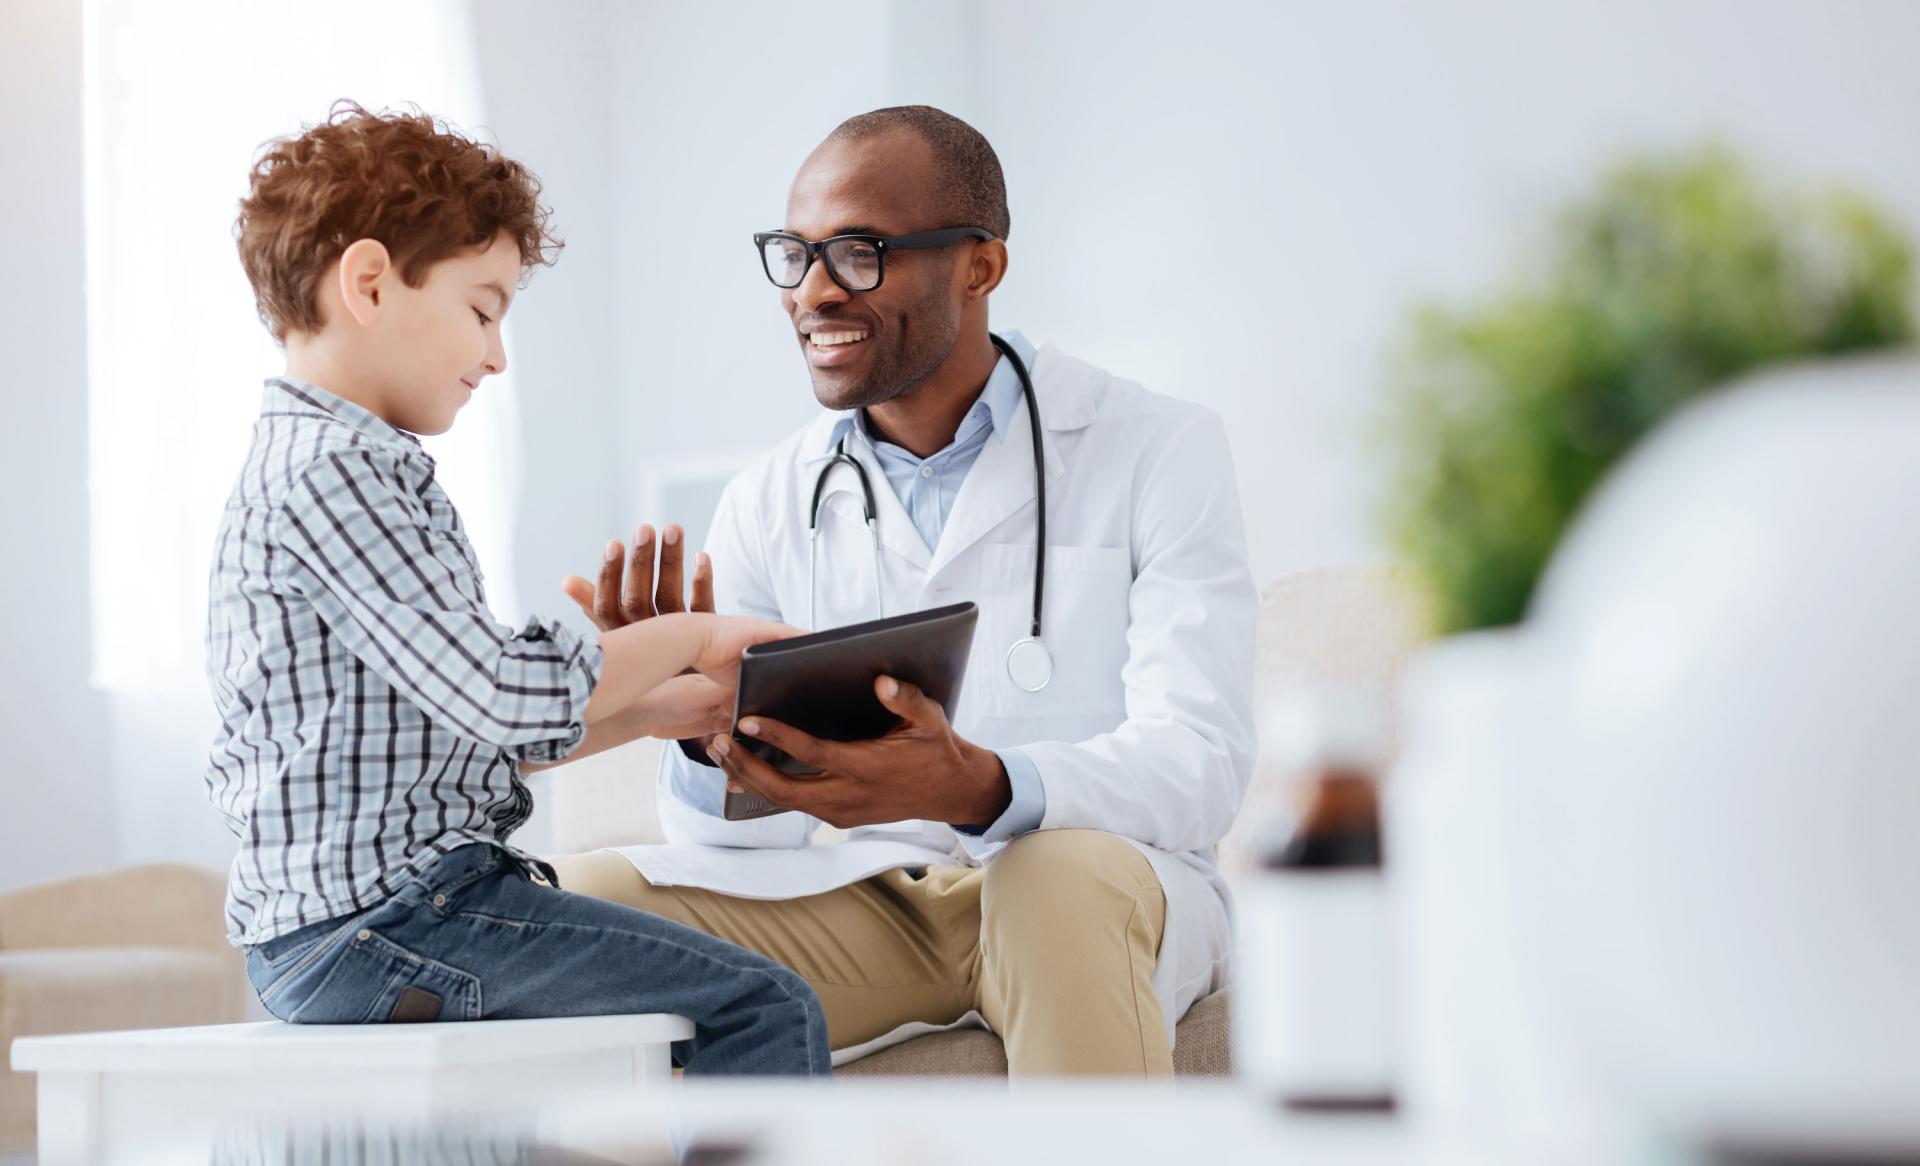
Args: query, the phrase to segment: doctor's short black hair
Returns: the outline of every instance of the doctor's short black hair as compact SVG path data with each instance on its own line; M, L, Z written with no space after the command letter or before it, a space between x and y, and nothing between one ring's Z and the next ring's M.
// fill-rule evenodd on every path
M941 226L978 226L988 229L1004 240L1009 236L1010 222L1003 172L994 149L977 129L960 119L932 106L915 105L882 108L847 119L830 134L828 140L854 141L893 129L909 129L930 145L935 158L939 191L943 201Z

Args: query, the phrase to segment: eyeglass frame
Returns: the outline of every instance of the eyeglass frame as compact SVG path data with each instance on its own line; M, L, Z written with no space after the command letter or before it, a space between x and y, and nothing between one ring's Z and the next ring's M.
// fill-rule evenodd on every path
M821 259L833 283L852 294L864 294L878 289L884 282L887 253L894 250L940 249L970 239L993 241L1000 238L987 228L969 226L943 228L890 237L859 233L836 235L816 242L787 231L771 231L755 232L753 239L765 273L770 282L782 290L795 290L803 284L816 259ZM826 258L824 249L827 245L844 240L863 241L875 246L878 265L875 282L871 287L853 289L840 277L831 260ZM776 239L790 240L806 248L806 260L799 277L793 285L782 285L773 276L767 260L766 242Z

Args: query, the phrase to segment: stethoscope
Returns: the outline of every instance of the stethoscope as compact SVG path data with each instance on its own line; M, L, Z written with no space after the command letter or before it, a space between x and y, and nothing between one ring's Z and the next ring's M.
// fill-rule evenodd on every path
M1041 638L1046 552L1046 495L1044 447L1036 394L1026 365L1011 345L997 334L989 334L994 347L1009 360L1019 379L1028 408L1033 447L1038 505L1034 583L1030 634L1015 641L1006 652L1006 665L1011 682L1022 691L1036 693L1048 687L1053 676L1053 658ZM859 478L864 518L872 548L878 618L885 618L875 492L866 468L848 452L844 435L817 475L813 491L809 523L809 626L817 630L817 568L822 504L835 493L851 491L826 492L827 480L836 466L846 464Z

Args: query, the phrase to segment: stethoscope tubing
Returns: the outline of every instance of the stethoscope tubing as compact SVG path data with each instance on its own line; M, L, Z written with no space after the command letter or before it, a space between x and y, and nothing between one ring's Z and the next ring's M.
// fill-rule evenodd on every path
M1041 638L1045 587L1047 503L1043 431L1036 394L1028 368L1011 344L995 333L988 336L997 350L1009 361L1019 379L1028 408L1036 483L1037 516L1036 551L1030 634L1009 647L1007 665L1010 677L1024 691L1038 692L1051 682L1052 661ZM876 496L867 470L847 449L844 435L816 476L809 513L809 630L817 630L817 569L821 506L828 494L825 487L834 468L843 462L852 468L860 483L864 519L872 546L878 618L884 618ZM1039 647L1046 675L1032 686L1020 680L1014 661L1021 648L1031 643Z

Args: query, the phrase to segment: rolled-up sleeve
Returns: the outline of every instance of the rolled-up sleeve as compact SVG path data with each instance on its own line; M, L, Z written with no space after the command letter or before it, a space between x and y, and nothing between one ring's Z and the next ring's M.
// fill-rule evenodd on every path
M501 748L522 762L558 761L585 737L585 709L604 663L597 636L574 634L555 621L532 620L519 632L495 620L486 607L461 535L434 527L401 454L381 447L356 447L317 458L296 480L275 517L274 546L284 557L275 572L281 586L305 599L350 652L436 722L459 736Z

